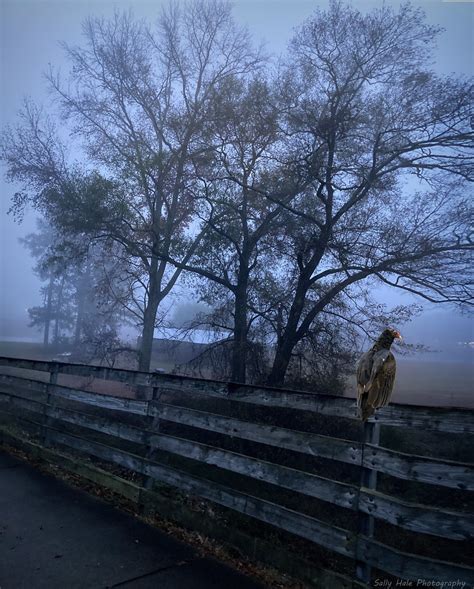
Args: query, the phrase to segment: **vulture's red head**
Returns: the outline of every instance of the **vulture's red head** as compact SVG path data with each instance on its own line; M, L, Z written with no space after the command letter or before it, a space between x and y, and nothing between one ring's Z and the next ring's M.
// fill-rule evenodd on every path
M389 349L395 339L402 339L400 333L396 330L392 328L386 328L379 337L375 344L376 348L384 348Z
M397 339L402 340L402 337L400 333L396 329L392 328L389 328L385 329L382 335L385 338L391 338L392 340Z

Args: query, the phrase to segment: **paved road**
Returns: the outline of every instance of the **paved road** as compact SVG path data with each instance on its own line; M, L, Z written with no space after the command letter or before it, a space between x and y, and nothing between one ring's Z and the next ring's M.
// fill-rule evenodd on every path
M159 531L112 507L4 453L0 451L0 589L152 589L262 589L260 585L233 570L210 559L199 557L191 547L172 539Z

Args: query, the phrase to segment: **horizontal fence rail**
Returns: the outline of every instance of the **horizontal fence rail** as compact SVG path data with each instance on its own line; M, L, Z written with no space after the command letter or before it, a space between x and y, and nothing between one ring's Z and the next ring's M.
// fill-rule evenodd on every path
M367 443L261 423L252 411L252 406L285 407L304 412L355 419L353 401L336 397L257 387L239 386L221 382L90 366L2 358L0 364L10 369L49 372L49 382L17 374L0 374L0 408L8 423L13 420L39 431L51 457L55 447L68 449L103 461L209 501L309 541L339 555L378 569L403 579L423 579L435 581L459 580L474 584L474 568L406 553L373 539L372 533L356 532L288 507L279 498L283 494L315 500L366 518L372 531L374 521L380 521L413 533L460 542L474 539L474 515L465 512L407 500L370 488L323 475L319 465L316 472L274 461L272 451L284 451L374 473L379 472L394 478L462 492L474 490L474 464L409 454ZM378 413L373 423L457 434L473 433L473 412L469 410L425 408L398 405ZM148 401L95 393L57 383L57 374L104 379L152 389L152 396ZM246 408L245 416L222 415L218 411L186 406L187 398L199 398L223 398ZM64 463L98 480L108 476L97 474L90 465L80 466L70 457ZM142 486L132 487L119 479L115 487L139 501ZM239 476L246 482L245 490L226 482L229 476ZM191 438L183 427L210 437L209 441ZM3 426L5 439L21 444L20 438ZM340 587L358 586L356 579L345 585L347 578L335 574ZM248 491L255 484L264 486L256 495ZM178 428L177 433L163 429L166 424ZM222 473L215 482L213 473ZM247 454L247 447L252 447L252 455ZM219 439L227 442L221 448Z
M336 396L305 393L294 391L216 381L177 375L149 373L120 369L79 364L51 362L0 357L0 365L29 370L115 381L132 385L183 392L187 391L212 397L224 398L257 405L305 410L332 416L358 419L355 400ZM392 404L379 410L371 420L384 425L420 428L432 431L439 431L451 433L474 433L474 421L472 417L472 410L431 407L422 407L414 405Z
M321 435L253 423L174 405L151 402L148 410L148 403L82 391L62 386L39 383L41 387L47 387L51 393L63 398L81 402L98 407L132 413L138 415L154 415L168 421L229 435L233 437L258 442L315 456L319 456L353 464L358 466L362 465L362 458L361 448L357 443ZM467 490L474 490L474 464L435 459L417 456L369 445L363 463L367 467L402 479ZM0 387L9 385L30 387L35 381L18 377L0 375ZM41 389L46 399L47 393Z
M34 401L0 391L0 400L5 399L17 407L68 423L77 425L140 444L148 443L154 448L210 464L265 481L350 509L356 509L359 500L358 509L375 517L414 531L427 533L453 539L461 539L474 538L474 517L464 513L460 518L458 513L405 502L368 490L359 491L357 487L300 471L248 457L195 442L166 435L158 435L150 431L79 412L50 406L38 401ZM440 462L438 465L440 469L448 464Z

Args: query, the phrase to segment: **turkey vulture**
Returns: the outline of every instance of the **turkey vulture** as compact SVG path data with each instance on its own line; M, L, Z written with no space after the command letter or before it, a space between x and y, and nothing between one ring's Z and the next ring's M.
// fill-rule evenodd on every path
M364 421L374 413L377 408L385 406L389 402L394 384L396 371L396 361L390 349L394 339L402 339L400 333L394 329L389 328L384 330L371 349L362 356L359 362L357 370L358 403L361 419Z

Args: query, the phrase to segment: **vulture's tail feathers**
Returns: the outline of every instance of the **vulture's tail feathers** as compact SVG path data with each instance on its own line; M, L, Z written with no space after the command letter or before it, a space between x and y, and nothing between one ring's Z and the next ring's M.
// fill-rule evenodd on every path
M364 394L360 399L359 409L360 417L362 421L366 421L370 416L374 414L375 410L373 406L368 403L368 394Z

